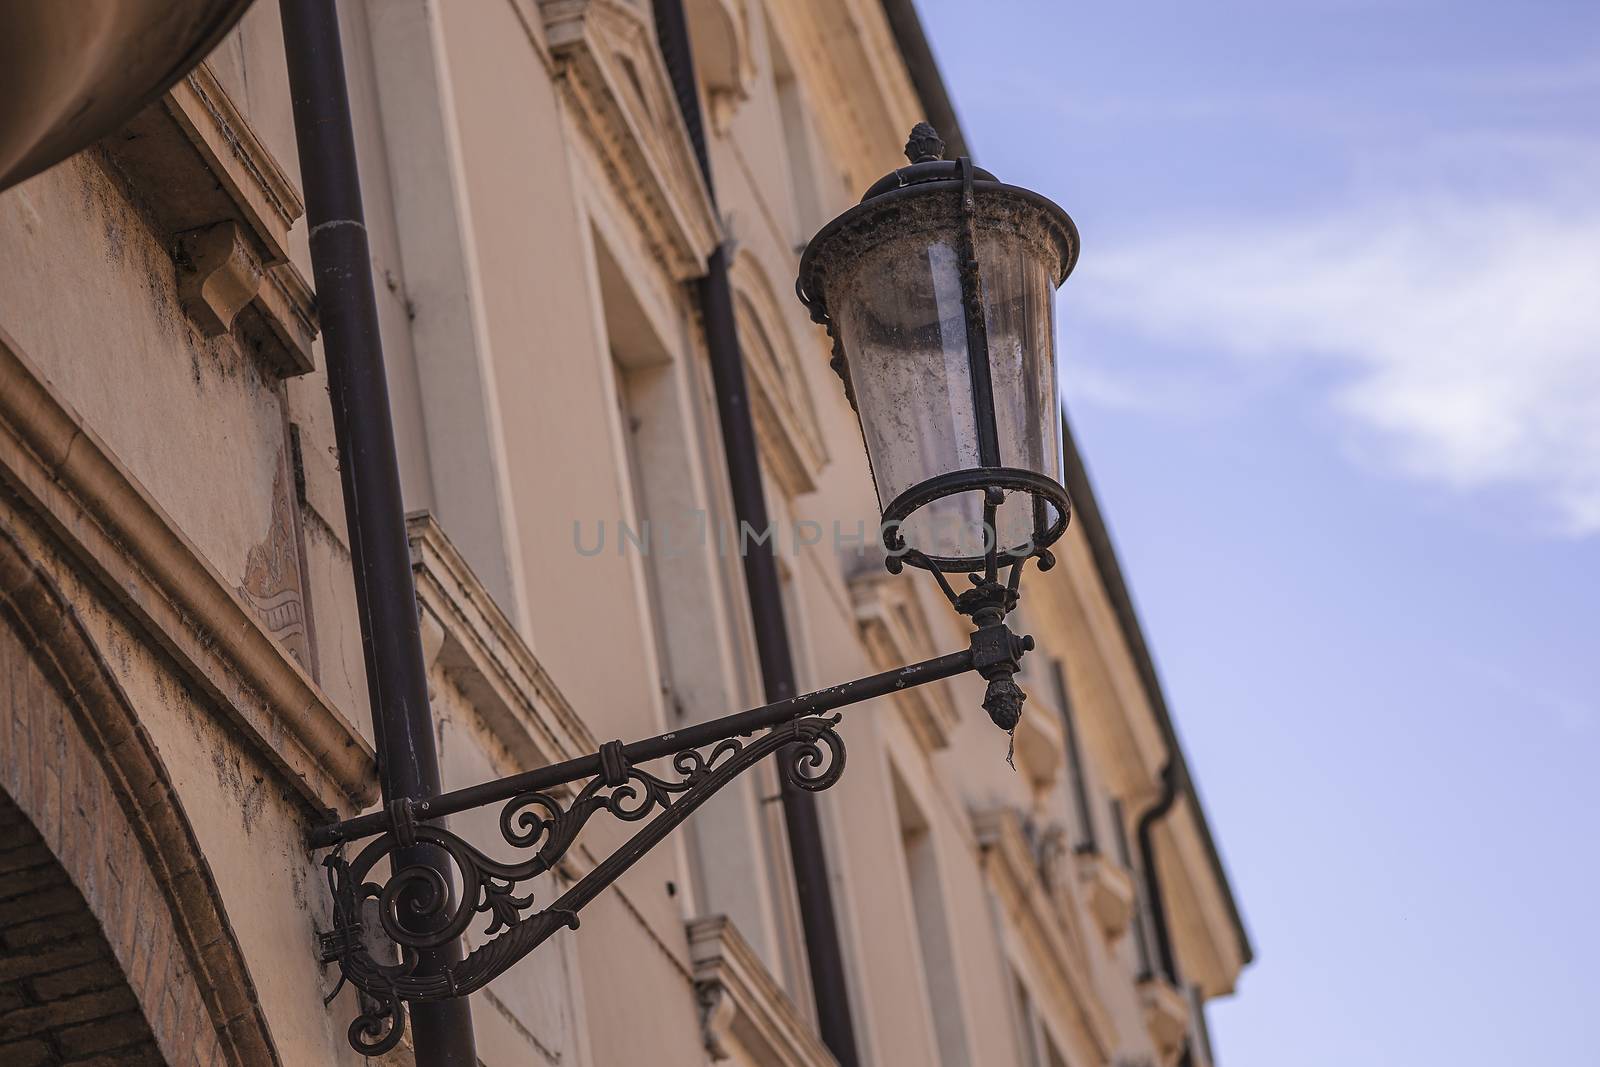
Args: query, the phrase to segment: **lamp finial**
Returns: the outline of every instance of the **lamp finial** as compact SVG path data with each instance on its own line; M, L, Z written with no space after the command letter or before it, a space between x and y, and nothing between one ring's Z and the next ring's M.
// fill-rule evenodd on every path
M942 160L945 148L945 144L934 127L926 122L920 122L915 125L905 146L905 155L912 164Z

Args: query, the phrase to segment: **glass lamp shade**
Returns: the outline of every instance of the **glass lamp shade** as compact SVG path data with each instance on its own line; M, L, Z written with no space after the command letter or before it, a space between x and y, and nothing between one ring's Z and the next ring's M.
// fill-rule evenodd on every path
M910 563L954 571L980 567L990 550L1015 558L1046 547L1065 529L1067 500L1062 488L1060 422L1056 383L1053 296L1077 257L1077 233L1063 210L1036 194L1003 184L967 163L925 158L875 184L863 202L826 226L810 244L801 263L800 293L835 337L836 363L855 402L885 524L885 547Z

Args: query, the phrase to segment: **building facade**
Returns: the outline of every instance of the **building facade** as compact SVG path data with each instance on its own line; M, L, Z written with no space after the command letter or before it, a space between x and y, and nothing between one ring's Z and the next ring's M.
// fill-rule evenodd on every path
M817 688L966 646L966 629L924 575L889 576L874 549L876 504L853 413L830 368L827 339L792 295L799 248L899 158L906 131L930 114L959 139L913 12L899 0L687 0L714 196L702 177L645 0L340 0L339 12L432 701L446 787L469 785L763 702L696 283L725 245L793 656L801 688ZM0 195L0 780L0 1063L348 1064L356 998L318 958L331 900L308 828L372 808L377 796L372 723L332 415L319 340L283 35L274 0L257 0L202 64L100 141ZM1251 952L1083 468L1068 440L1074 518L1053 571L1025 582L1019 629L1034 635L1013 769L969 676L848 709L849 771L818 799L860 1063L881 1067L1209 1065L1203 1004L1231 991ZM826 1066L775 772L766 765L737 780L591 905L582 918L471 1000L482 1064ZM597 820L537 892L546 900L615 850L627 830ZM455 816L453 828L493 851L494 811Z

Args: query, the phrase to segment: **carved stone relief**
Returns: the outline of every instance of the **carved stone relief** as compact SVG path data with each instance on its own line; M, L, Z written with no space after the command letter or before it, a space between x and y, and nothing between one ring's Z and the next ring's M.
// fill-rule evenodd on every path
M265 627L309 673L316 677L304 587L303 549L286 450L280 450L272 485L270 522L265 537L247 553L245 573L237 591Z

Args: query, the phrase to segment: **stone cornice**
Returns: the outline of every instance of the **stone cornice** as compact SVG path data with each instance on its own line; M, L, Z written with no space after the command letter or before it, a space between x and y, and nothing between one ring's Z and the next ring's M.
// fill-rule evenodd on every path
M1065 765L1065 749L1060 709L1046 687L1036 684L1031 678L1025 683L1029 698L1014 735L1016 763L1036 793L1048 791L1058 780Z
M1133 916L1136 892L1131 874L1101 853L1083 852L1073 857L1079 881L1087 907L1108 942L1114 942L1125 933Z
M298 189L259 138L209 66L203 62L162 97L100 143L106 154L130 184L163 239L175 249L180 287L191 290L184 307L206 337L236 329L280 377L304 374L313 369L312 342L317 329L309 286L289 259L289 232L304 210ZM214 263L196 262L195 246L219 242L223 231L232 236L232 247ZM225 304L194 298L218 287L232 296Z
M708 107L713 123L724 130L738 106L748 99L756 74L750 25L749 0L687 0L685 7L694 46L695 66L707 93Z
M671 90L646 8L616 0L539 0L547 38L575 125L597 154L599 162L657 258L676 282L699 277L722 233Z
M1188 1030L1188 1005L1182 994L1174 987L1162 979L1148 978L1138 984L1143 1018L1161 1067L1173 1067L1181 1055Z
M737 1058L774 1067L837 1067L837 1063L751 948L728 917L719 915L696 920L687 927L695 988L702 1012L702 1030L706 1046L714 1062ZM739 1057L729 1045L735 1043L745 1056Z
M818 133L822 135L825 155L846 173L847 184L862 188L886 172L905 164L898 150L912 124L923 118L903 63L899 61L892 44L882 55L876 50L887 33L887 21L881 10L868 9L856 0L814 0L810 3L768 5L769 24L776 28L813 106Z
M425 641L434 660L468 699L487 727L523 768L574 758L597 751L599 744L502 611L430 514L422 511L408 516L408 536Z
M900 577L890 575L881 564L872 560L847 579L856 622L873 664L880 670L890 670L937 654L928 618L914 589ZM924 754L947 748L961 716L945 680L901 691L893 699Z
M373 750L327 696L261 624L146 491L59 397L7 335L0 331L0 480L104 589L109 600L173 658L185 673L312 809L354 814L377 796Z
M1109 1056L1116 1042L1115 1030L1096 989L1077 931L1063 921L1040 874L1017 812L1007 807L976 814L975 826L983 856L983 869L1010 925L1025 949L1036 972L1047 978L1056 1001L1074 1015L1104 1061Z
M295 185L258 138L208 64L202 63L170 90L163 102L242 214L263 251L263 261L269 265L287 262L289 229L304 213L304 204Z
M1195 813L1191 800L1180 798L1173 817L1159 824L1154 838L1163 879L1169 926L1180 952L1181 968L1185 980L1197 984L1208 998L1233 993L1243 962L1229 920L1225 898L1215 890L1216 883L1205 875L1209 868L1202 835L1193 829L1203 818Z

